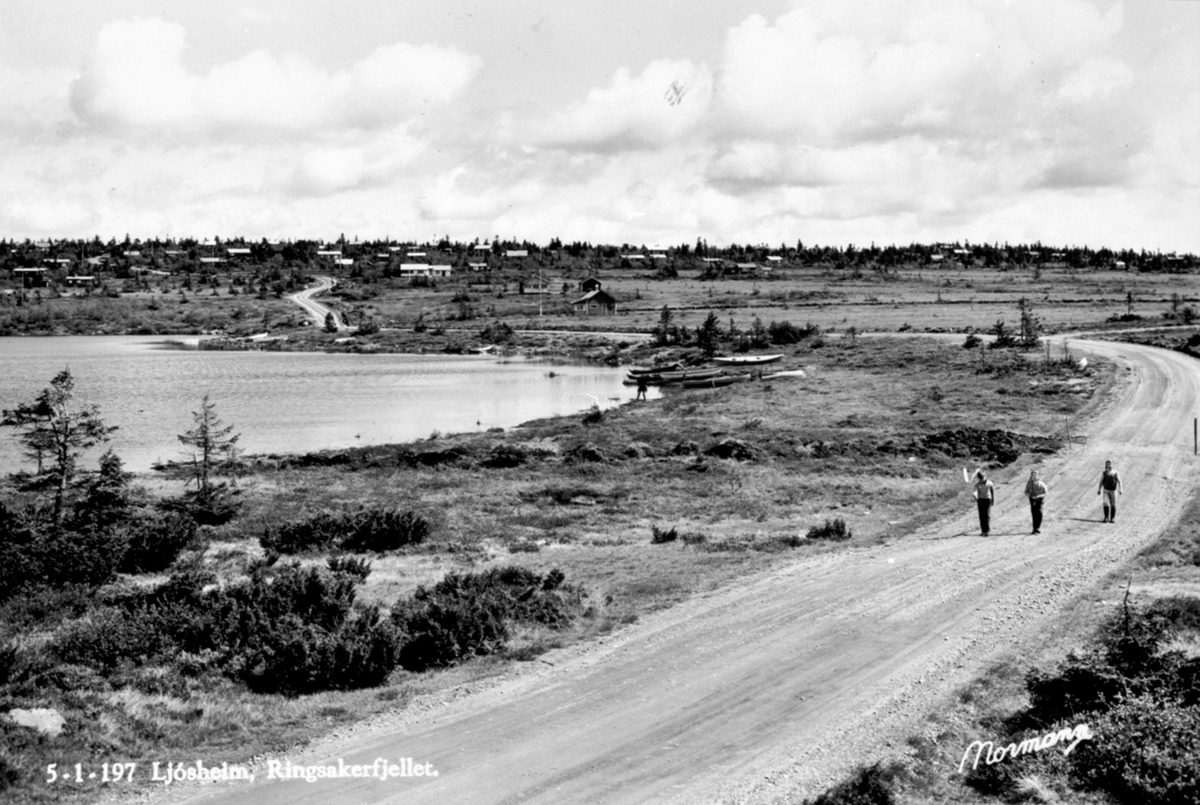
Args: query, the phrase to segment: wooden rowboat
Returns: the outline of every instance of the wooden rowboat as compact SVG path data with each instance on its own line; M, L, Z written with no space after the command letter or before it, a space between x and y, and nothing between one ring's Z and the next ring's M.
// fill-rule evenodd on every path
M718 388L730 385L750 379L750 374L740 374L738 375L722 375L706 379L696 379L683 381L681 385L686 389L711 388Z
M722 371L718 368L703 369L669 372L631 377L632 381L643 380L650 385L659 385L683 382L687 380L701 380L718 376Z
M680 370L681 363L675 362L650 368L632 367L627 371L630 376L645 376Z
M770 355L752 355L721 357L716 357L712 359L714 363L721 365L742 366L754 366L771 363L781 360L783 354L774 354Z

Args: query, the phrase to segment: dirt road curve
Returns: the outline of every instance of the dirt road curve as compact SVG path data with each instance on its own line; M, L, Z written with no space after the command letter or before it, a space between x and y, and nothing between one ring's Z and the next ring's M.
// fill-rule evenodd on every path
M332 312L339 330L345 326L336 313L313 299L314 296L330 289L335 285L334 281L331 277L321 276L317 277L318 285L287 296L288 300L301 307L312 321L318 326L324 326L327 315Z
M161 800L292 805L308 803L791 803L815 793L856 764L880 758L919 728L920 718L956 687L979 673L998 653L1036 634L1067 602L1166 526L1195 482L1199 463L1192 455L1192 417L1197 408L1200 363L1179 354L1137 346L1072 341L1072 349L1114 358L1124 378L1085 441L1043 467L1050 492L1042 536L1031 536L1022 478L1000 485L991 538L980 538L965 483L962 517L885 546L808 559L646 619L602 643L549 655L485 689L412 715L358 728L309 751L288 756L291 763L365 763L409 757L438 771L438 777L267 782L268 767L259 765L255 782L164 790ZM1095 490L1104 459L1114 457L1126 485L1117 524L1102 524Z

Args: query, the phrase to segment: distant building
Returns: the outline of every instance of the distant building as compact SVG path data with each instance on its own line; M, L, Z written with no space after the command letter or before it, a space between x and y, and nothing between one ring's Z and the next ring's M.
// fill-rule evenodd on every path
M452 273L452 267L449 265L433 265L425 263L404 263L400 265L400 278L427 277L449 277Z
M561 280L535 276L521 281L519 285L519 293L524 294L549 294L553 293L556 286L561 288Z
M509 258L524 258L528 256L528 250L522 250L506 250L505 256Z
M587 293L572 303L573 312L577 314L590 315L613 315L616 310L616 300L604 290L598 289Z
M581 293L588 293L592 291L599 290L602 286L602 281L593 276L589 276L589 277L579 282L578 289Z

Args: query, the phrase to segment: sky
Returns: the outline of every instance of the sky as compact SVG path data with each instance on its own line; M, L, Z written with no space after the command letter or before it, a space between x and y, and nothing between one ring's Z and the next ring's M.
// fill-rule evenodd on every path
M592 0L241 0L0 0L0 238L244 237L254 239L526 240L661 245L696 242L815 245L998 242L1200 252L1200 0Z

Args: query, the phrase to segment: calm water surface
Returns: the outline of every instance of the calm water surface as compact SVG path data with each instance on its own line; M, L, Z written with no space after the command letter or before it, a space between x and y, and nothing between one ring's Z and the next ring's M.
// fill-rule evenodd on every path
M564 365L480 356L375 355L205 351L164 347L164 336L0 338L0 410L33 400L60 370L69 368L74 378L78 403L96 403L107 424L117 425L111 445L130 471L146 471L154 461L186 458L177 436L192 427L192 415L207 392L223 422L234 426L245 453L303 453L321 449L412 441L439 432L448 434L514 426L536 418L581 412L597 401L605 408L634 398L635 389L622 385L625 370L596 366ZM8 428L0 430L0 473L28 467ZM93 468L102 447L85 453L83 466Z

